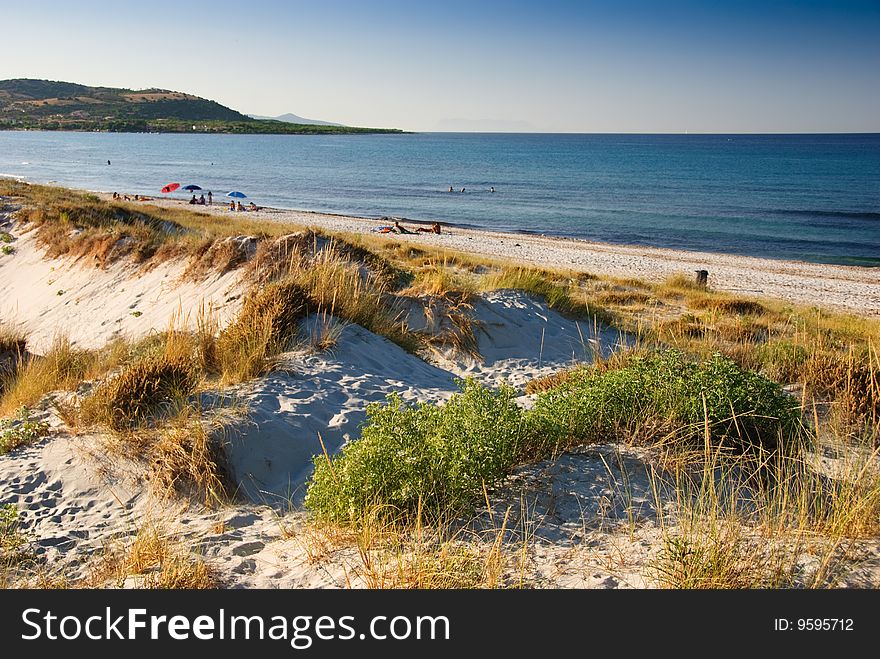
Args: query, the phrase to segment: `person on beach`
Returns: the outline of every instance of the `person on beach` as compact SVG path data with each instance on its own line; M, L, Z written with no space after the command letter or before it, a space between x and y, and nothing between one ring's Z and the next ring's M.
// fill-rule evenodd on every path
M230 201L229 204L229 210L231 211L235 211L235 203L234 201Z
M203 194L201 195L200 196L198 202L199 205L206 205L206 200L204 194Z
M240 201L236 203L236 210L240 212L244 212L245 210Z
M207 194L207 205L211 206L213 203L212 192L209 190Z
M248 210L251 211L257 211L260 209L259 208L254 202L250 202L248 206Z
M416 232L423 233L430 233L441 234L441 226L439 222L435 222L429 227L425 227L421 226L416 228Z
M400 224L398 220L394 220L394 227L397 232L401 234L412 234L415 233L407 229Z
M196 196L193 194L191 199L188 203L192 205L198 204Z

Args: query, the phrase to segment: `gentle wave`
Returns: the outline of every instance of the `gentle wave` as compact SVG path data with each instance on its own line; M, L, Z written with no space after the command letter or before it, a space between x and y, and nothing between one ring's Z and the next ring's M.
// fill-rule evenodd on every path
M862 211L830 210L816 209L762 209L761 212L773 215L784 216L790 216L833 219L845 219L875 221L880 220L880 212Z

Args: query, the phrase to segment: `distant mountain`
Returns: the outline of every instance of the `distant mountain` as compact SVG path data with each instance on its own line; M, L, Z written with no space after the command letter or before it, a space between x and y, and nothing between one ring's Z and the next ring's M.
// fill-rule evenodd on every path
M0 130L18 129L141 132L261 133L269 134L376 133L401 133L396 129L381 129L349 127L286 115L281 120L252 118L216 102L186 93L155 88L140 90L87 86L73 83L31 79L0 80Z
M291 113L287 113L275 117L255 115L247 115L252 118L259 120L274 120L289 123L304 125L315 125L338 126L342 126L342 124L319 120L304 118Z

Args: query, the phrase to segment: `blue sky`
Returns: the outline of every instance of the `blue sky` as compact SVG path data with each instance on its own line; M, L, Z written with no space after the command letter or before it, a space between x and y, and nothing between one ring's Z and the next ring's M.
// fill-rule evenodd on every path
M340 0L302 2L252 1L127 3L106 1L56 2L51 0L5 7L0 45L0 78L30 77L134 88L159 87L196 93L249 113L275 115L287 112L355 125L391 126L414 130L513 130L571 132L876 132L880 124L880 2L744 2L542 1L357 2Z

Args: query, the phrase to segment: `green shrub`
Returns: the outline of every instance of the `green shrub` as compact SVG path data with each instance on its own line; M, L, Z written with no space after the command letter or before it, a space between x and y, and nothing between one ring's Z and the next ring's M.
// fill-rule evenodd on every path
M25 542L25 538L20 528L21 524L21 516L15 504L10 503L0 506L0 559L5 559L14 558L18 551Z
M753 372L742 369L729 359L717 354L699 363L689 361L681 352L670 350L645 357L636 357L619 369L603 371L587 367L574 373L558 387L539 396L531 413L531 424L542 432L543 440L541 453L583 443L669 439L688 449L703 447L707 422L711 442L745 454L759 447L770 451L782 448L787 451L799 448L802 435L798 404L776 384Z
M499 482L517 462L526 440L524 414L515 402L516 392L507 386L495 391L470 381L462 383L462 391L441 406L431 404L407 405L395 394L390 395L386 404L374 404L369 407L361 438L346 445L337 457L315 457L315 472L306 496L306 506L323 520L341 523L357 523L366 514L378 514L385 518L401 516L410 521L420 511L431 519L461 511L480 497L484 486L491 487Z
M30 410L23 406L16 413L13 419L0 419L0 456L22 445L30 443L43 436L49 432L49 425L42 421L35 421L30 418Z

